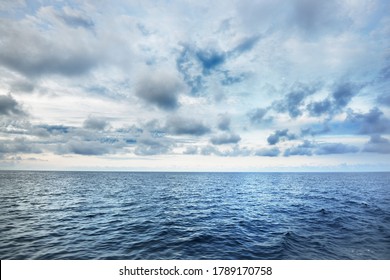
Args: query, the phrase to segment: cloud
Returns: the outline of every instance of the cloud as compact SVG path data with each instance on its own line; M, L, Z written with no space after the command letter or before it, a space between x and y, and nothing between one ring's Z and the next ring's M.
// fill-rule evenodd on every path
M324 35L337 34L347 28L351 24L350 15L350 11L346 9L344 4L339 1L326 1L318 3L308 0L296 0L290 1L286 4L285 2L280 0L270 1L255 1L246 0L238 2L238 11L244 26L249 30L253 29L258 32L268 33L275 32L283 32L287 34L299 35L305 38L314 39Z
M162 154L166 154L171 151L172 147L174 143L168 139L163 137L153 137L152 135L148 134L144 134L139 138L137 140L137 145L134 151L135 155L146 156Z
M234 145L231 149L221 150L213 146L209 145L208 146L201 147L200 154L207 156L208 155L214 155L224 157L233 157L244 156L248 156L253 152L249 149L240 147L239 145Z
M42 153L41 149L37 144L30 141L24 137L16 137L10 141L6 140L0 141L0 154L4 155L7 154L16 154L29 153L33 153L37 154Z
M273 1L262 0L220 1L209 3L173 1L169 6L162 1L123 1L108 4L101 0L92 5L87 1L36 1L32 4L22 0L2 0L0 4L0 93L0 141L3 158L20 157L27 168L34 168L33 163L26 161L29 152L45 152L36 158L48 159L51 165L66 168L79 158L81 164L117 167L116 158L127 159L130 167L136 164L130 160L138 155L163 160L150 162L150 168L166 165L169 169L180 161L184 168L203 168L191 161L200 157L180 156L184 154L213 155L213 161L206 165L217 164L221 169L237 162L215 157L271 156L272 166L298 165L338 165L337 161L366 163L385 162L390 134L390 101L388 91L390 67L388 51L390 18L386 11L390 4L383 0L358 2L329 0L318 3L309 0ZM255 168L256 158L238 159L248 170ZM299 160L286 159L282 156L297 156ZM265 145L259 145L258 139L266 140ZM362 137L367 134L367 141L359 142ZM99 161L86 159L100 156ZM52 154L71 155L62 157Z
M306 97L313 94L318 89L315 87L310 87L302 85L297 85L292 91L287 94L284 99L274 102L272 106L277 112L282 113L287 112L291 118L296 118L302 115L302 108L304 101Z
M315 145L309 141L307 140L303 140L305 141L301 144L297 146L292 147L285 150L284 155L286 157L298 155L303 155L310 156L313 154L312 149L315 148Z
M237 73L236 68L234 69L229 68L226 64L232 63L238 59L241 54L251 51L261 37L256 35L242 38L237 45L229 50L223 51L218 48L218 44L211 44L206 47L200 46L195 43L181 43L180 45L181 49L176 59L176 65L177 69L181 74L185 82L191 90L191 93L195 95L207 89L210 83L213 84L217 81L220 84L227 87L237 83L243 82L247 77L247 72Z
M184 44L180 53L176 59L176 65L177 69L182 76L184 81L191 90L191 93L194 95L200 92L205 87L205 83L201 69L198 62L194 57L194 53L193 48L188 45Z
M206 156L211 155L221 155L220 151L216 148L214 146L208 145L209 146L202 147L200 151L201 154Z
M359 134L379 134L390 133L390 119L386 118L383 112L376 107L373 107L369 112L365 114L356 113L350 112L346 120L346 125L350 124L357 125Z
M314 136L329 133L327 132L331 132L331 129L327 121L324 123L316 123L314 124L310 127L302 128L301 131L300 135L302 136L306 136L309 135Z
M234 144L238 143L241 139L242 138L238 135L233 133L224 133L212 137L210 140L212 144L217 145L230 144Z
M89 129L102 131L103 130L109 126L109 124L107 120L103 118L91 116L90 116L84 121L83 126L84 128Z
M280 152L279 148L275 147L271 148L264 148L256 150L255 153L256 156L276 157L280 154Z
M34 83L24 80L17 80L19 81L15 81L10 84L10 88L11 92L17 92L26 93L30 93L34 91L35 87Z
M252 50L261 38L261 36L257 35L256 35L248 37L244 38L243 38L235 48L229 52L229 55L234 55L243 53Z
M389 154L390 152L390 141L386 138L383 137L379 135L372 135L369 142L366 143L363 149L363 152L376 153L385 154Z
M41 125L36 125L33 130L34 134L37 132L43 133L44 136L53 135L59 135L66 134L75 129L73 127L61 125L55 125L39 124Z
M22 116L26 115L26 114L22 108L14 98L10 95L0 95L0 115L17 116Z
M155 72L144 76L139 80L136 89L136 95L147 103L156 106L161 109L168 111L176 110L179 106L178 97L179 93L183 90L183 86L178 78L172 75L165 73L159 72Z
M2 39L2 44L0 44L0 64L7 67L11 70L16 71L28 77L35 77L45 75L59 74L72 77L86 74L99 64L102 58L98 56L96 48L93 47L93 41L89 41L87 45L84 43L87 38L81 38L72 34L61 33L62 38L55 35L51 36L49 31L43 32L30 23L13 22L8 20L2 20L0 26L0 36Z
M307 110L311 116L319 116L327 114L331 116L342 111L350 102L353 97L358 93L361 87L356 86L349 83L341 83L336 86L332 91L331 96L321 101L314 102L307 104Z
M262 124L263 122L271 120L270 118L264 119L266 118L264 118L268 111L268 109L262 108L255 108L248 112L247 115L248 116L251 123L251 124L256 125Z
M226 114L219 114L218 117L218 128L223 131L229 131L230 129L231 118Z
M351 145L348 145L340 143L326 143L328 144L323 144L319 145L317 149L315 150L315 154L319 155L336 154L355 153L359 151L359 148L356 147Z
M0 11L3 12L11 11L15 9L23 7L26 5L25 0L3 0L1 1L0 2Z
M278 143L282 140L292 140L296 139L296 138L295 134L289 133L288 134L288 129L283 129L285 130L277 130L267 138L267 142L271 145L274 145Z
M390 107L390 94L382 94L378 96L377 101L378 105L382 105Z
M177 116L171 116L167 121L165 126L166 130L172 134L177 135L189 135L200 136L208 133L211 131L210 128L203 124L203 122L193 119L189 118L185 118Z
M289 148L284 151L284 156L304 155L308 156L317 155L344 154L349 153L356 153L360 150L358 147L341 143L316 143L308 141L309 140L304 140L302 144L295 146Z
M325 100L308 104L307 108L311 116L320 116L324 114L328 113L332 111L332 104L330 100L326 99Z
M323 34L336 32L337 33L348 26L350 23L347 11L343 7L341 2L332 0L331 1L315 2L308 0L296 0L292 1L291 20L292 25L296 25L303 34L312 37L316 37Z
M196 51L195 55L201 64L203 69L203 74L209 74L211 70L224 63L226 59L226 57L225 53L217 51L218 50L212 49L203 49Z
M98 142L100 141L88 141L74 140L70 140L69 142L57 146L56 151L59 154L74 154L90 156L92 155L94 156L107 154L114 153L115 151L115 147L109 144Z
M198 154L198 147L194 146L189 146L185 148L187 149L182 153L188 155L193 155Z
M332 96L334 100L334 105L335 109L341 109L345 107L357 93L358 92L358 88L348 83L343 83L345 84L341 84L333 91Z
M79 11L72 9L68 7L64 7L62 13L57 13L57 17L61 19L67 25L75 28L80 27L88 29L92 29L94 27L94 23L91 19L84 15Z

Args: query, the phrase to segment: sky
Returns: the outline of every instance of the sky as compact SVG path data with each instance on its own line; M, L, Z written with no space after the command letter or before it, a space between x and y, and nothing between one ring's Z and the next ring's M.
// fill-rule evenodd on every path
M390 171L390 12L390 2L377 0L345 1L274 0L190 1L159 0L153 1L0 0L0 169L41 170L182 171Z

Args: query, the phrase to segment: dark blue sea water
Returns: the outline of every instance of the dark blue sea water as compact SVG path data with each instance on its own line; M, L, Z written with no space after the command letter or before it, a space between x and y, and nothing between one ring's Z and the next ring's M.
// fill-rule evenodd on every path
M20 172L2 171L0 175L0 259L7 259L390 259L390 173L138 173L88 172Z

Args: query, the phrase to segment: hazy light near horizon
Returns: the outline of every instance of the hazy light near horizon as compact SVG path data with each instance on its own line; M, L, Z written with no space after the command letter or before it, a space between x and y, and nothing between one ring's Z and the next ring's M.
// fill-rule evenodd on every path
M11 1L5 0L0 6L0 169L96 170L243 171L389 171L390 153L390 20L388 1L310 1L304 0L282 1L139 1L98 2L94 1Z

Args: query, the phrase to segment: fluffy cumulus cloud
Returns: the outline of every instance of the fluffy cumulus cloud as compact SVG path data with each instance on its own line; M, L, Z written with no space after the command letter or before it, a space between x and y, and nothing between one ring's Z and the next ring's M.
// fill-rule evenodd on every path
M315 165L337 168L350 165L374 166L381 170L388 170L390 126L389 93L390 62L388 48L390 41L390 2L382 0L344 1L275 0L205 1L143 1L123 1L112 3L89 1L0 1L0 166L24 169L70 168L77 162L86 169L126 167L144 169L169 169L204 170L210 167L224 168L231 164L238 170L254 170L270 166L274 168L290 166L296 168Z

